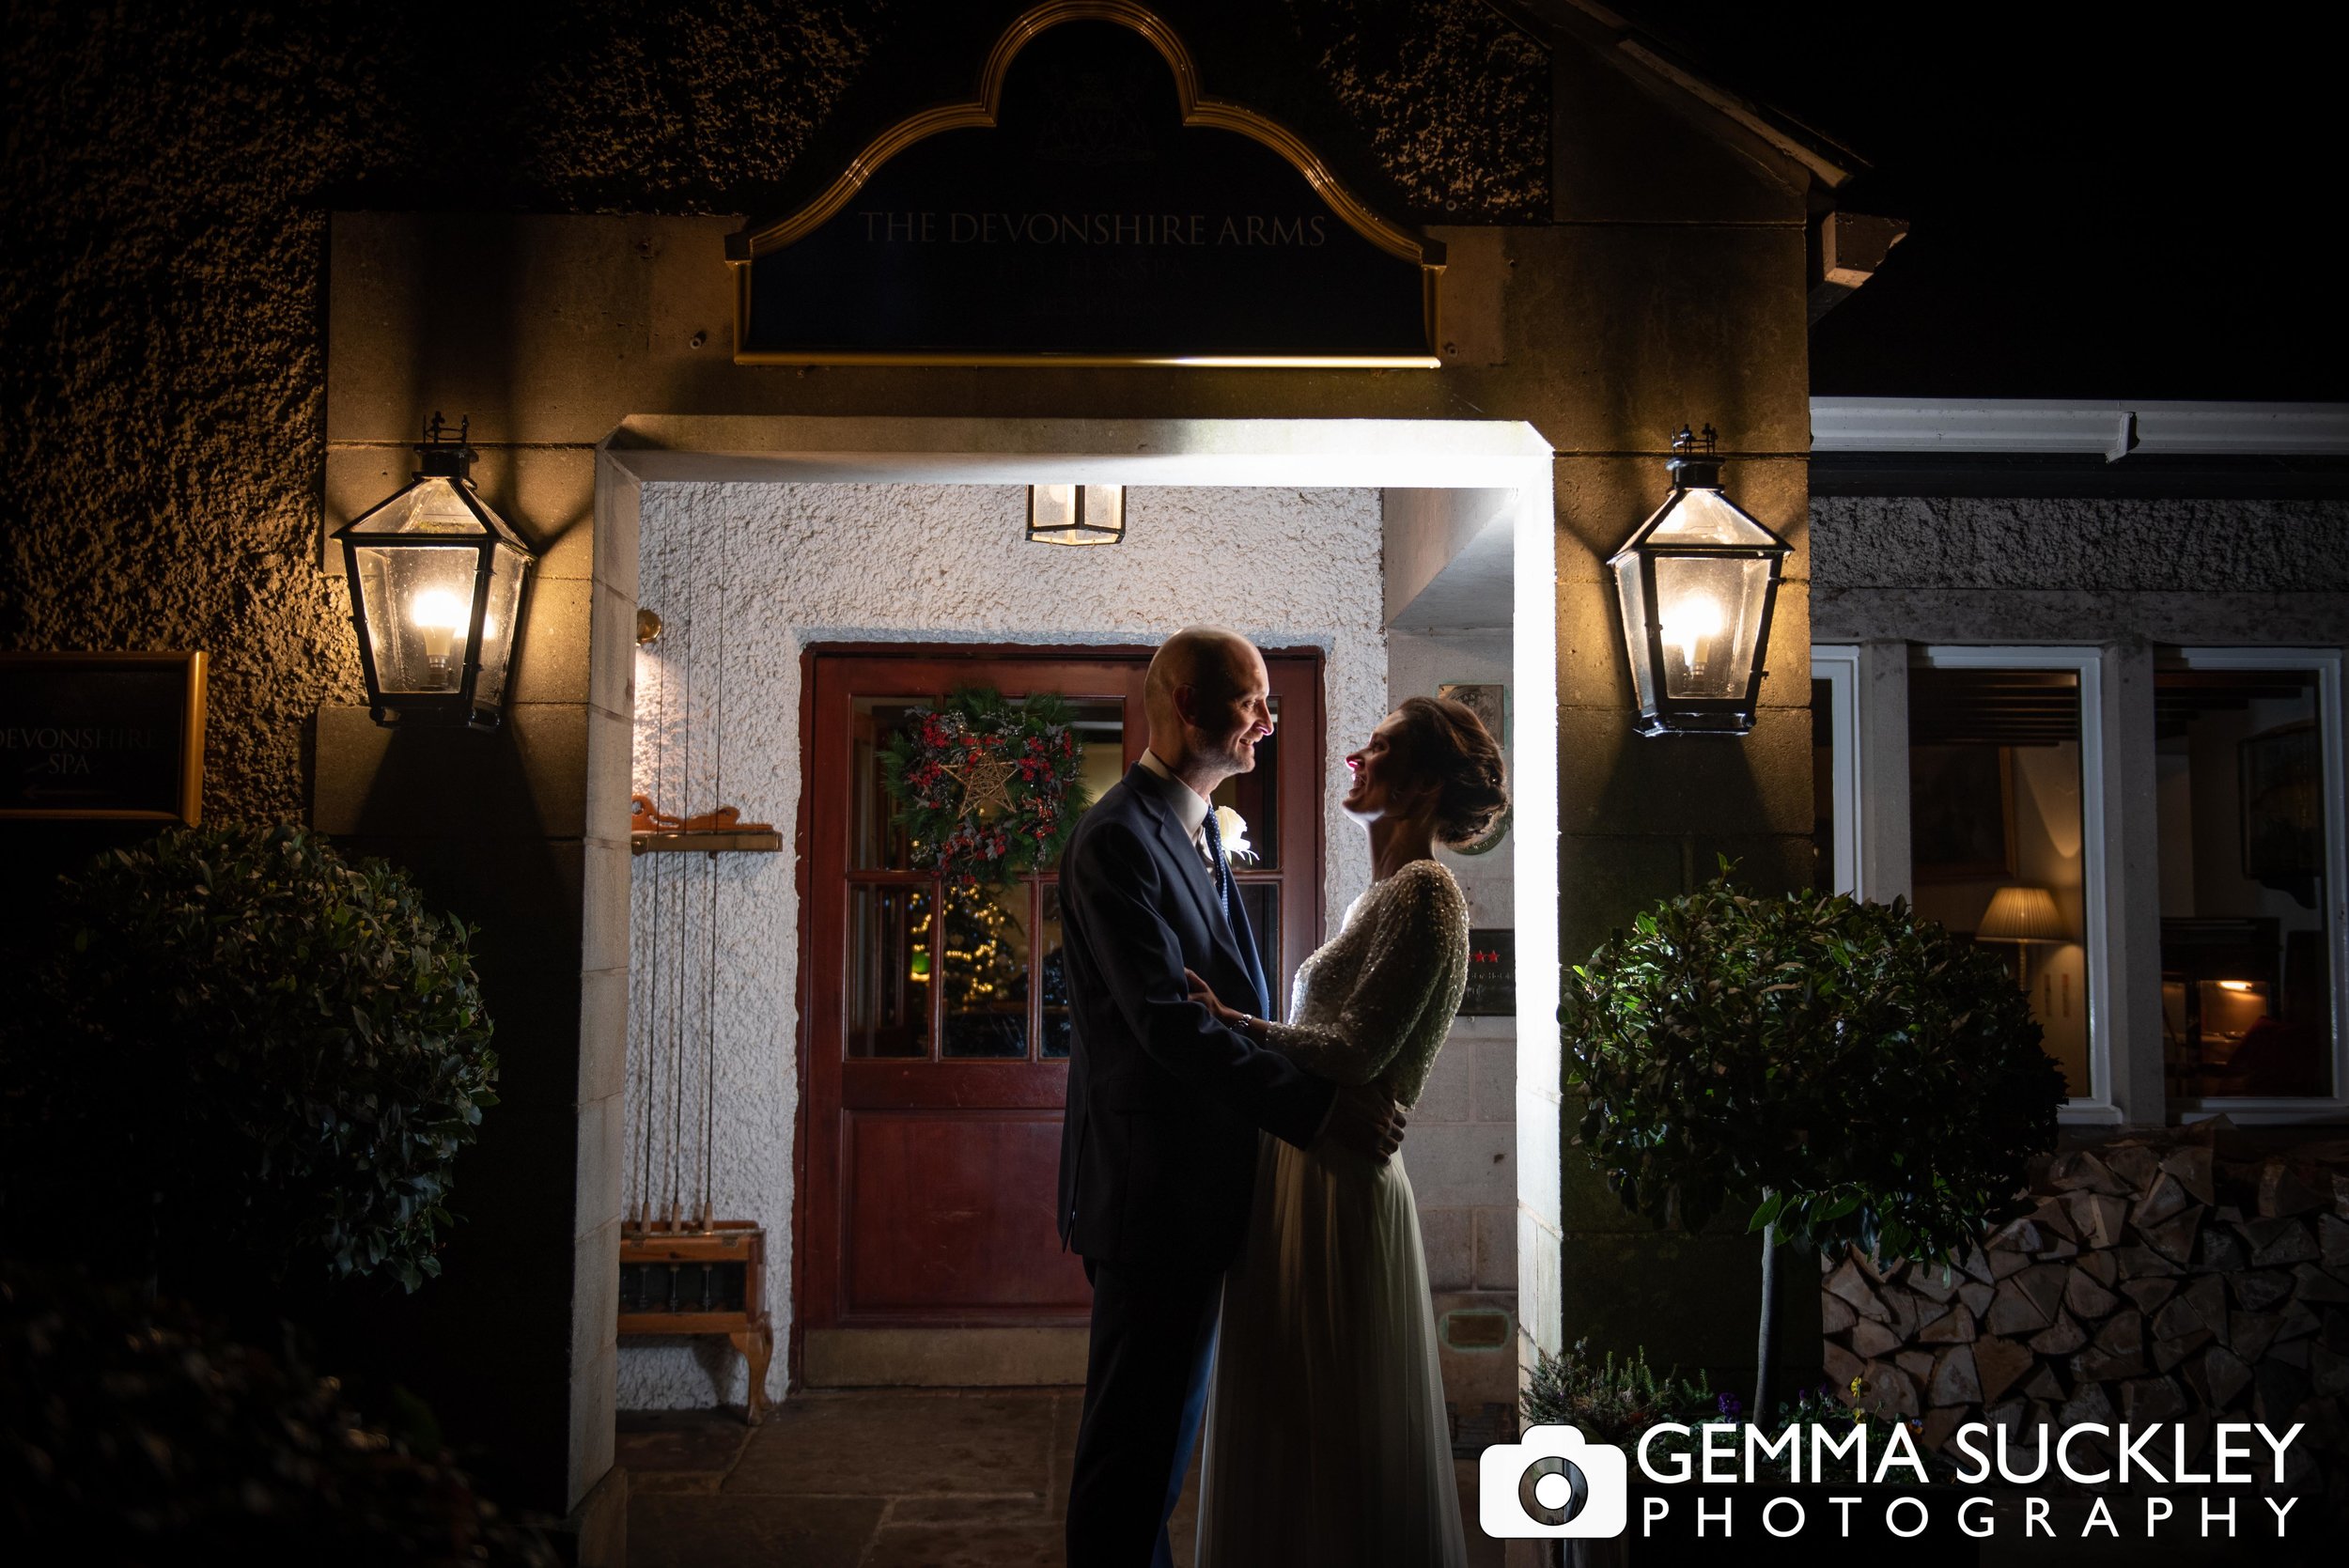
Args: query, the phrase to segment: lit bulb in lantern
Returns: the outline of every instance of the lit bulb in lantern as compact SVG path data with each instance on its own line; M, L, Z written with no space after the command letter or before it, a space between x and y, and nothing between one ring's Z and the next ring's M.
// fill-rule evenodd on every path
M1703 675L1703 665L1699 653L1704 640L1718 635L1722 630L1722 614L1719 603L1707 595L1692 594L1679 599L1662 613L1660 629L1664 642L1679 647L1688 675Z
M412 602L411 618L420 629L428 664L435 673L446 672L454 642L464 633L468 620L467 606L453 593L440 589L430 589L418 594Z

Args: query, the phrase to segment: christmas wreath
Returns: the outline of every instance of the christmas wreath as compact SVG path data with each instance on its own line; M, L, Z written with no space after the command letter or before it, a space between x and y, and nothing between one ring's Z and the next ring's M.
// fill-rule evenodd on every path
M1067 703L1054 693L1036 693L1014 704L987 687L952 691L939 708L913 708L883 754L883 783L897 808L894 820L910 834L911 863L967 888L1006 883L1020 875L1054 865L1071 828L1090 800L1078 782L1082 751Z

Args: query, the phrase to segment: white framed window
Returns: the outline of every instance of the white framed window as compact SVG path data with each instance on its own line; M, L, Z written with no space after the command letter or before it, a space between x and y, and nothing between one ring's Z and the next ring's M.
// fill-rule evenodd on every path
M2330 1121L2349 1113L2349 795L2343 769L2342 653L2339 648L2222 647L2164 649L2155 669L2161 955L2163 1080L2170 1113L2186 1122L2222 1113L2242 1124Z
M2070 1090L2061 1116L2066 1123L2121 1123L2114 1071L2124 995L2114 933L2113 828L2108 808L2107 652L2092 646L1941 645L1861 647L1824 644L1813 647L1814 701L1830 705L1827 722L1813 730L1830 748L1828 812L1821 827L1823 875L1831 847L1837 889L1881 901L1905 895L1922 917L2006 949Z
M1978 939L2012 947L2015 970L2068 1085L2067 1122L2118 1122L2113 1066L2121 997L2113 939L2107 801L2104 654L2092 646L1942 646L1912 648L1909 663L1907 815L1912 903L1920 914Z
M1856 893L1863 885L1859 783L1859 649L1853 645L1814 645L1812 651L1815 811L1819 880L1834 893Z

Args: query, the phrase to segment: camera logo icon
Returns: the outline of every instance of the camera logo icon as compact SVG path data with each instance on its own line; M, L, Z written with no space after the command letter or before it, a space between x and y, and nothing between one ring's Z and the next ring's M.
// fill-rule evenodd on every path
M1538 1425L1528 1430L1517 1443L1490 1446L1480 1455L1480 1525L1490 1538L1602 1538L1622 1535L1627 1525L1628 1461L1622 1448L1588 1441L1571 1425Z

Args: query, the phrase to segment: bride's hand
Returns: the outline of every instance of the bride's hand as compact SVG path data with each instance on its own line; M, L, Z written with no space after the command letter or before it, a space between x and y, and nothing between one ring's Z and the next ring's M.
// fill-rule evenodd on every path
M1189 999L1205 1006L1218 1022L1229 1025L1240 1016L1221 1002L1206 981L1194 971L1185 968L1184 978L1189 988Z

